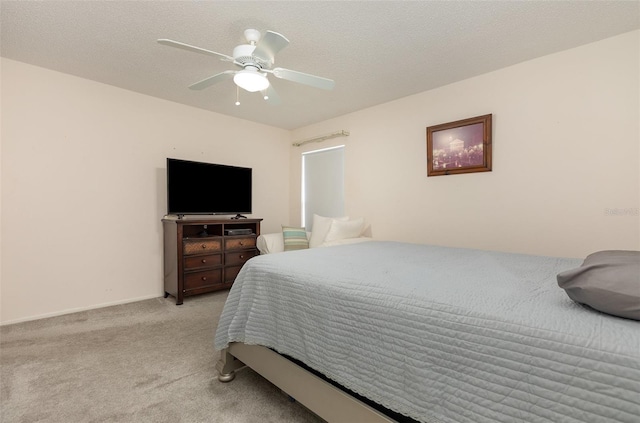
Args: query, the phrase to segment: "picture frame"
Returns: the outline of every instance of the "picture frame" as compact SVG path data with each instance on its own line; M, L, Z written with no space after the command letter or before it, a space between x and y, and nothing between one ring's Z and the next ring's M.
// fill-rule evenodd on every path
M434 176L492 171L492 114L488 114L456 121L427 127L426 133L427 141L427 177Z

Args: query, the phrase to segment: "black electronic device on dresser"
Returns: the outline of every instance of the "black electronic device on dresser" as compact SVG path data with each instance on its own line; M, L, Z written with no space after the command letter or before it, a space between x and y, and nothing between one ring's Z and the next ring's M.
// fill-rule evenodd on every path
M260 223L263 219L209 219L205 218L189 219L166 218L162 220L164 236L164 284L165 298L170 295L175 296L177 305L183 304L184 297L230 288L240 270L246 261L257 255L256 240L260 233Z
M250 214L252 210L252 168L167 158L167 214L180 216L187 215L235 215L240 218L242 214Z

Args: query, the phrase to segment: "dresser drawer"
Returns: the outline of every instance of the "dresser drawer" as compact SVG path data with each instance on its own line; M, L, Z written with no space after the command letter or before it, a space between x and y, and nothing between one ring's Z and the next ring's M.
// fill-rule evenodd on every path
M240 249L255 248L256 244L256 236L251 236L249 237L225 237L224 241L225 245L225 250L235 250Z
M218 284L222 283L222 268L218 268L216 269L212 269L201 271L185 273L184 276L184 289L187 290L195 289Z
M225 265L241 265L245 263L249 259L257 255L257 250L249 250L245 251L241 251L228 253L225 253Z
M207 267L222 265L222 254L212 254L214 255L191 256L184 258L184 270L190 270Z
M242 265L237 265L239 266L231 266L225 267L224 272L224 279L225 283L229 283L233 282L240 271L242 267Z
M216 252L221 252L222 248L222 243L221 238L204 238L202 239L185 239L183 243L183 254L186 255L202 254Z

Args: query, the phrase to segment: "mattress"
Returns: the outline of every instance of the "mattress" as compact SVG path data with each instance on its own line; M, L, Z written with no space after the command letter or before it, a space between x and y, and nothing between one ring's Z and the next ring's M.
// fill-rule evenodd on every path
M262 345L295 358L347 388L385 407L422 422L445 423L478 422L637 422L640 415L640 322L609 316L572 302L557 285L556 274L579 265L581 260L504 253L411 244L375 241L358 244L306 250L256 257L245 263L230 292L215 335L215 347L222 350L231 342Z

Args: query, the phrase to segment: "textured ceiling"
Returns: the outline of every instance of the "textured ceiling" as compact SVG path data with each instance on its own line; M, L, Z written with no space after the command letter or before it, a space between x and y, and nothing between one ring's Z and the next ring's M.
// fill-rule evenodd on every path
M636 1L448 1L358 1L261 1L3 1L0 8L1 28L0 54L4 57L59 71L175 102L286 129L293 129L444 85L541 56L640 28L640 3ZM277 31L289 38L291 44L276 56L277 66L334 79L337 85L333 91L324 91L269 76L282 101L278 106L270 106L256 93L241 92L241 106L235 106L236 86L229 80L201 91L188 90L187 85L235 66L210 57L156 44L158 38L168 38L230 55L235 46L244 42L243 31L248 28Z

